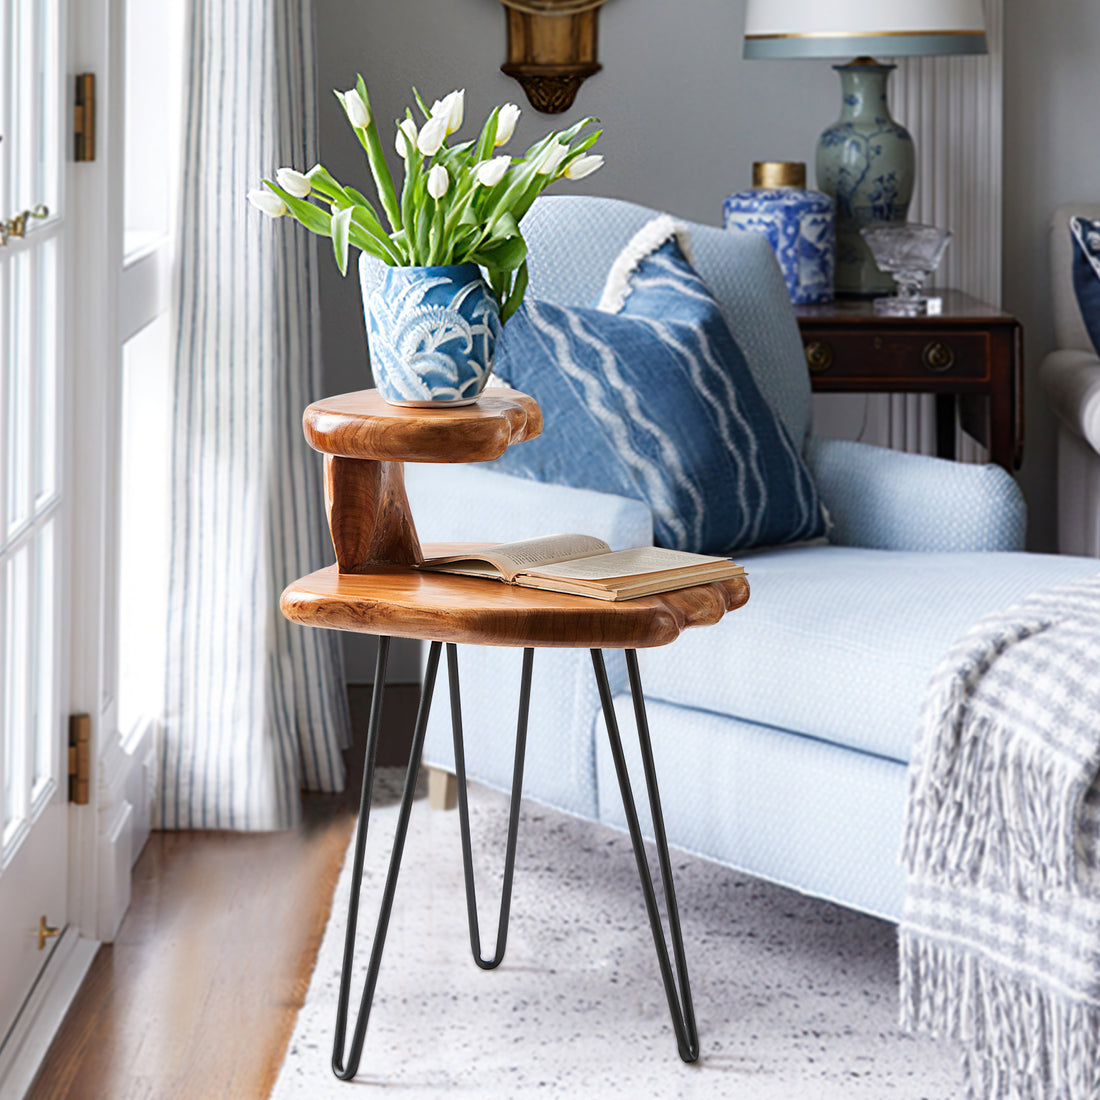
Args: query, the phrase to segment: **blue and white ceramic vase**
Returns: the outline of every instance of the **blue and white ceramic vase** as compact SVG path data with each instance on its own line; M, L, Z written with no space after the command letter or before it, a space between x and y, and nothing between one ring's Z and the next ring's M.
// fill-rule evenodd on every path
M373 379L383 398L391 404L423 408L466 405L476 401L490 377L495 346L501 330L497 300L483 279L476 263L426 267L388 267L377 286L361 282Z
M892 277L879 271L859 230L865 227L905 223L915 181L915 149L909 132L891 117L887 97L887 81L894 66L862 61L833 67L840 75L842 90L842 111L839 120L821 134L816 151L815 166L817 186L835 199L837 240L836 287L838 294L876 295L893 290Z
M756 162L753 167L753 188L728 196L723 203L724 223L727 229L761 233L767 237L779 261L792 302L802 304L830 302L834 297L834 201L822 192L805 190L805 165L797 162Z

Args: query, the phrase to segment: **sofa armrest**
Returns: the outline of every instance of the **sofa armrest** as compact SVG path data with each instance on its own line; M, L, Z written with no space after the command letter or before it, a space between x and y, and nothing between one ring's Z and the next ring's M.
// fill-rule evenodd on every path
M1007 551L1023 549L1026 524L1026 508L1021 492L1012 477L999 466L967 464L900 452L856 442L810 436L806 440L805 457L830 518L829 540L837 544L889 550L930 551Z
M477 465L407 464L405 470L407 491L418 535L423 542L452 541L510 541L558 533L583 533L602 538L615 550L653 543L653 522L649 507L641 501L598 492L519 478Z
M1100 360L1094 353L1073 349L1061 349L1048 354L1042 363L1040 374L1049 405L1064 425L1100 454Z

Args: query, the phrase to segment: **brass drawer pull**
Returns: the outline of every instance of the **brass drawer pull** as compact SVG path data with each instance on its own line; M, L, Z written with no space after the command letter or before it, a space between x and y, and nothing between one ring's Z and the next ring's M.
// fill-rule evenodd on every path
M922 357L923 362L927 369L937 373L942 373L951 369L955 363L955 354L951 346L941 340L935 340L928 343L923 350Z
M834 353L832 348L829 344L819 341L812 341L805 346L805 354L809 370L813 373L822 373L826 371L832 366L834 359Z

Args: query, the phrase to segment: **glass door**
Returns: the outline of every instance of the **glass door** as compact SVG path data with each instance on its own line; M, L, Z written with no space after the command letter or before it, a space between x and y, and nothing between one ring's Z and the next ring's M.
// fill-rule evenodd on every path
M61 0L0 0L0 1041L5 1036L67 920L67 733L61 702L67 695L64 609L68 568L63 322L63 274L67 226L63 185L65 119L67 110Z

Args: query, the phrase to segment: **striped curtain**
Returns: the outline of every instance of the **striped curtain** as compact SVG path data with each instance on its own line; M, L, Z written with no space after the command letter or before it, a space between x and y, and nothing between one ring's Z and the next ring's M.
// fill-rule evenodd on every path
M306 447L301 430L301 410L320 393L317 263L314 239L289 221L267 219L246 204L245 191L283 164L304 170L317 159L312 0L190 0L186 83L173 421L171 425L171 555L168 627L168 676L156 808L162 828L267 829L291 827L299 820L299 789L339 790L345 783L340 748L346 747L348 726L338 634L290 625L278 610L279 593L289 581L322 565L327 554L319 458Z

